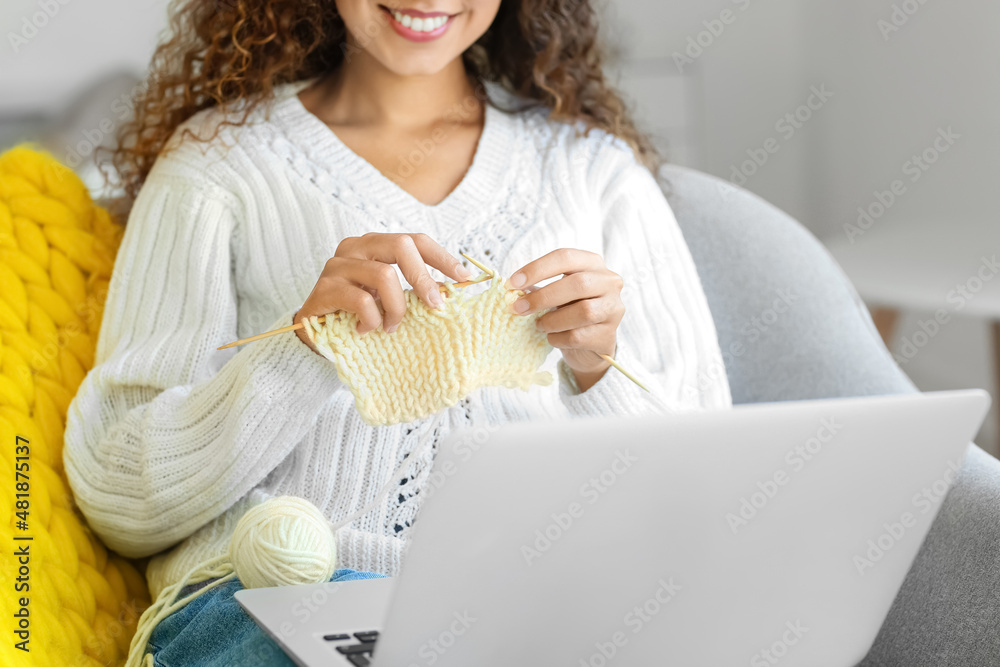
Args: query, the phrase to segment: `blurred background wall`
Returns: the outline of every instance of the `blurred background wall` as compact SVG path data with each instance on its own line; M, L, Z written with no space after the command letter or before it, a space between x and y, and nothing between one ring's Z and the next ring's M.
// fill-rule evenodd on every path
M746 187L793 215L831 246L852 250L878 238L901 256L884 260L885 284L910 280L893 268L905 260L910 229L963 242L989 256L1000 250L995 205L1000 164L1000 44L992 35L1000 25L1000 4L971 0L607 0L600 3L610 53L609 74L635 105L638 116L671 161L695 167ZM0 149L24 138L43 138L56 155L73 163L78 156L87 180L97 188L96 174L86 172L81 149L113 132L151 54L166 17L165 0L4 0L0 7ZM923 390L979 386L996 392L996 350L988 298L979 297L980 313L958 312L911 355L902 353L927 317L930 306L901 308L891 340L904 369ZM988 420L977 441L997 453L997 418ZM863 238L854 238L860 209L881 212ZM878 207L895 182L903 184L888 206ZM882 280L878 255L866 279ZM936 255L923 253L917 268L933 266Z
M610 42L616 45L615 77L636 103L669 158L743 185L793 215L830 245L852 251L873 248L864 258L865 284L884 282L900 293L912 282L910 272L937 272L924 290L937 292L973 280L982 255L991 259L1000 249L1000 225L997 220L997 180L1000 175L1000 45L991 35L1000 25L1000 4L968 0L836 0L703 0L699 1L623 0L606 4ZM903 308L890 340L898 361L923 391L976 386L997 392L996 332L998 279L976 294L981 313L945 303L946 323L928 337L921 325L931 319L933 299L912 299L919 307ZM995 412L976 440L996 454L1000 434ZM859 208L879 213L878 197L891 202L859 237ZM670 103L691 114L681 124L656 123L680 112L661 113L661 105ZM661 89L687 90L690 100L665 99ZM932 148L942 132L952 137L945 153ZM890 195L893 182L902 182L901 195Z
M88 89L98 80L121 70L139 74L146 66L166 17L164 0L4 0L0 9L0 25L4 39L4 48L0 49L0 83L4 92L0 98L0 111L6 114L30 114L40 110L57 110Z
M94 169L88 169L86 159L91 156L95 144L107 143L130 110L130 102L153 52L159 35L166 24L166 0L2 0L0 11L0 149L24 139L40 140L58 157L75 168L77 162L86 182L96 188L101 182Z

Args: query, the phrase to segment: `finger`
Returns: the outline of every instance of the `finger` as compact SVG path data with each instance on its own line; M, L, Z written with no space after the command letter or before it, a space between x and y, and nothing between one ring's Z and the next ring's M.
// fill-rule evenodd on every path
M373 297L360 287L348 284L342 292L340 298L341 305L340 310L357 314L359 321L356 329L359 334L364 334L377 329L382 322L382 314Z
M385 313L382 307L382 303L376 288L370 287L363 285L358 285L364 290L371 295L376 304L379 308L383 323L383 327L385 327Z
M537 259L530 262L514 273L508 280L508 287L516 289L533 284L561 275L600 268L604 266L603 258L598 254L583 250L562 248L550 252Z
M408 247L411 241L424 263L437 269L454 281L464 281L475 274L462 264L460 260L452 255L429 236L423 233L402 234L370 233L361 237L360 242L350 244L344 252L359 257L393 263L397 262L396 254L400 247ZM370 252L373 247L375 252Z
M593 349L606 338L605 326L597 324L573 329L566 331L548 334L547 339L550 345L560 350L580 350Z
M443 305L443 298L440 293L439 284L429 273L426 262L420 253L413 238L409 235L401 235L397 243L396 252L396 260L403 275L413 288L417 295L426 303L433 308L437 308Z
M344 258L339 267L340 275L348 278L360 287L377 292L383 312L382 321L382 326L387 331L399 324L405 315L406 303L404 292L395 268L391 264L370 260L363 260L351 258Z
M358 333L366 333L377 328L382 320L381 311L370 293L342 277L336 277L319 282L300 310L306 317L314 315L331 315L340 310L356 314L359 318Z
M460 260L451 254L429 236L422 233L410 234L425 263L437 269L454 281L462 281L472 277L473 273L462 264Z
M538 329L547 333L556 333L606 322L610 319L615 310L616 299L608 297L601 297L581 300L558 308L540 317L536 322Z
M610 273L601 273L590 271L569 274L560 279L520 297L511 305L514 312L523 315L551 308L559 307L577 300L603 296L611 292L614 281Z
M440 294L438 284L430 275L425 262L412 236L408 234L380 234L374 241L365 247L366 259L392 264L398 264L404 276L418 296L430 306L436 308L443 304L443 299Z

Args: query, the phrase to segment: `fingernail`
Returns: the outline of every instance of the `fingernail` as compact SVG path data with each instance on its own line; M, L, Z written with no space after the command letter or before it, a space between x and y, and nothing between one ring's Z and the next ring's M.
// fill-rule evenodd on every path
M388 333L394 333L397 329L399 325L397 323L386 329L387 334Z
M523 273L518 272L511 276L508 282L511 287L516 289L522 287L525 283L526 278Z
M444 304L443 298L437 290L433 290L429 295L431 304L434 308L441 308Z
M457 264L455 269L457 274L464 279L472 277L473 273L467 268L461 264Z
M516 313L521 314L525 313L529 308L529 304L527 300L523 299L517 299L513 305L513 309Z

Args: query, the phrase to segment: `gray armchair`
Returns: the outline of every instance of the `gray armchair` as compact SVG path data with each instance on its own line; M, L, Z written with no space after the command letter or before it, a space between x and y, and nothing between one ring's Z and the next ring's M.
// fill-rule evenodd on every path
M844 274L817 239L792 218L755 195L700 172L669 165L661 171L661 181L694 258L714 318L735 403L906 393L918 391L884 347L865 306ZM901 589L874 644L860 667L1000 666L1000 462L974 445ZM788 305L777 311L776 299Z

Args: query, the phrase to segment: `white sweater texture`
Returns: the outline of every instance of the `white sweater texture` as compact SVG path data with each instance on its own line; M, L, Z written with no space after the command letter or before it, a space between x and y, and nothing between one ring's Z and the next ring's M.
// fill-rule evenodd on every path
M396 174L385 175L342 143L333 131L302 106L296 93L309 81L281 85L274 100L255 109L244 126L219 125L230 111L205 110L183 125L204 136L220 128L217 138L204 143L175 134L170 149L159 157L132 207L109 288L96 359L70 407L65 438L64 462L75 499L91 526L109 547L130 558L154 554L147 573L153 596L202 561L226 552L235 523L249 507L275 495L296 495L310 500L335 523L368 505L429 428L434 444L410 460L396 490L337 534L338 566L393 575L398 571L439 441L455 430L530 420L630 415L730 408L731 398L713 321L694 265L675 218L657 182L624 141L598 129L586 135L538 110L504 111L489 105L473 163L458 186L437 206L422 204L398 183L434 146L416 145ZM219 352L217 346L289 324L342 239L370 232L425 232L455 255L466 252L508 276L528 262L558 248L580 248L602 254L608 267L623 276L626 313L619 329L616 359L653 391L649 395L613 368L582 394L556 348L543 364L559 381L527 390L483 387L438 414L406 424L373 427L362 420L334 365L288 333ZM490 83L491 98L503 97Z

